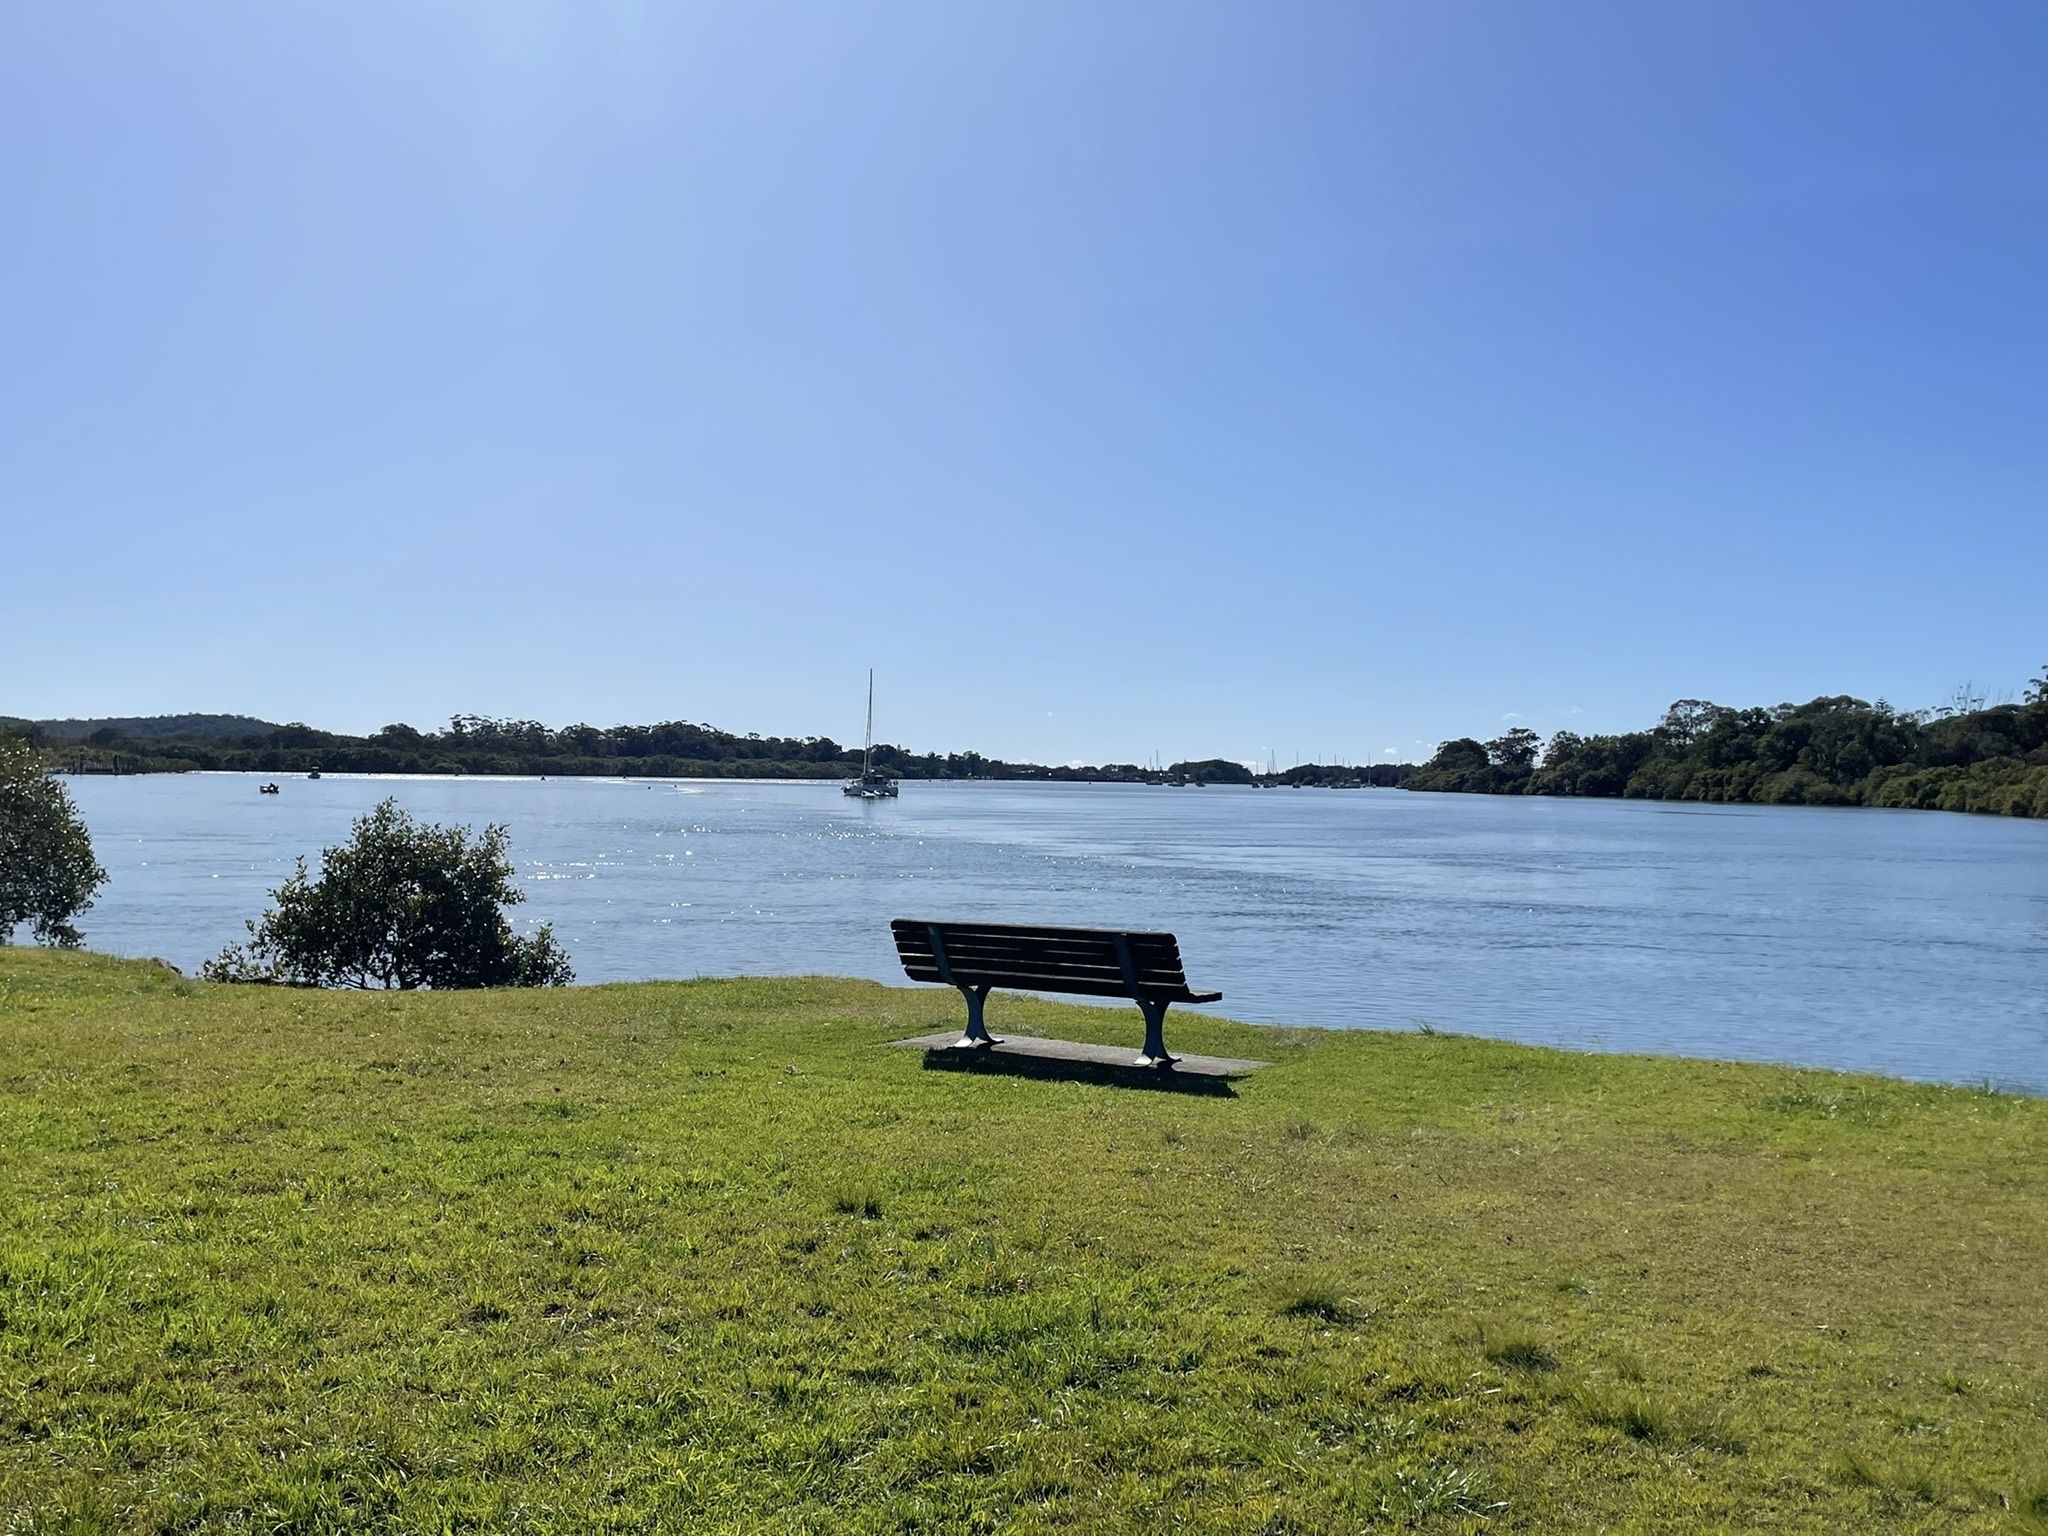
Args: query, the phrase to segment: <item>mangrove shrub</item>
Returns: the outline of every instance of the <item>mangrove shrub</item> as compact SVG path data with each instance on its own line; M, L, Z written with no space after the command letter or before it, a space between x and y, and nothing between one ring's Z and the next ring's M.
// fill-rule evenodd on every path
M469 828L417 822L389 798L355 823L348 843L323 850L318 876L310 874L302 857L293 876L272 893L275 906L248 925L249 942L230 946L203 968L208 980L328 987L400 989L555 986L573 980L573 970L547 924L524 937L513 930L506 910L523 900L506 853L508 831L498 824L473 834Z

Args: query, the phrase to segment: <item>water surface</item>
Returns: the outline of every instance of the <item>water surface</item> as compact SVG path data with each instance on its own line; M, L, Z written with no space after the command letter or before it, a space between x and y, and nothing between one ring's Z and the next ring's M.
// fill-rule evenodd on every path
M425 819L507 823L526 901L520 922L552 921L583 981L740 974L834 973L901 982L886 925L895 915L1167 928L1180 935L1191 981L1226 993L1216 1011L1253 1021L1389 1028L1433 1027L1564 1046L1785 1061L2048 1091L2048 824L1931 813L1442 796L1397 792L907 783L898 802L850 802L831 784L353 777L283 780L281 796L258 796L254 775L68 779L112 879L83 925L94 949L164 957L188 971L234 939L299 857L346 837L350 820L388 794Z

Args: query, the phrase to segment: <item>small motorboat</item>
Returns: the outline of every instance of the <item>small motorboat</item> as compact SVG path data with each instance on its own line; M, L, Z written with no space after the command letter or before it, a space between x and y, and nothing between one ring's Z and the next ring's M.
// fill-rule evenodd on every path
M259 793L267 795L276 795L280 793L279 786L273 782L268 782L259 786Z
M319 780L322 776L320 769L316 767L309 771L306 777L310 780Z

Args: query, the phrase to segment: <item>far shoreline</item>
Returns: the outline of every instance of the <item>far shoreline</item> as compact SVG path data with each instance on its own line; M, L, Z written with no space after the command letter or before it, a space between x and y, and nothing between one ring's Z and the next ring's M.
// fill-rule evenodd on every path
M1264 791L1271 789L1331 791L1395 791L1421 799L1513 804L1522 803L1641 805L1679 814L1826 813L1869 812L1916 816L1929 812L2003 823L2048 825L2048 818L2004 814L1987 810L1952 810L1948 807L1716 800L1620 795L1576 795L1449 790L1366 783L1271 782L1163 784L1120 778L974 776L933 778L906 776L900 782L920 788L1002 787L1095 788L1142 790ZM451 773L386 771L322 770L319 781L540 783L580 781L621 786L659 784L839 787L844 775L703 776L572 773L543 774L482 771ZM308 780L304 772L251 769L171 768L77 772L58 767L53 773L71 782L145 778L239 778L266 782Z

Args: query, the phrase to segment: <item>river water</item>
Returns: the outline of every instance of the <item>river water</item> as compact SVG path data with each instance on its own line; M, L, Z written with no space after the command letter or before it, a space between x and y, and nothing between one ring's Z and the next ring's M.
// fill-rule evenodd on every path
M582 980L824 972L902 982L886 926L897 915L1170 929L1180 936L1191 982L1226 994L1214 1011L1257 1022L1466 1032L1561 1046L1794 1062L2048 1092L2048 824L1929 813L1445 796L1403 792L907 783L898 802L852 802L828 784L327 776L260 797L252 775L68 779L111 879L82 925L93 949L166 958L187 971L237 938L299 857L346 838L350 821L387 795L427 820L505 823L526 900L519 922L552 921Z

